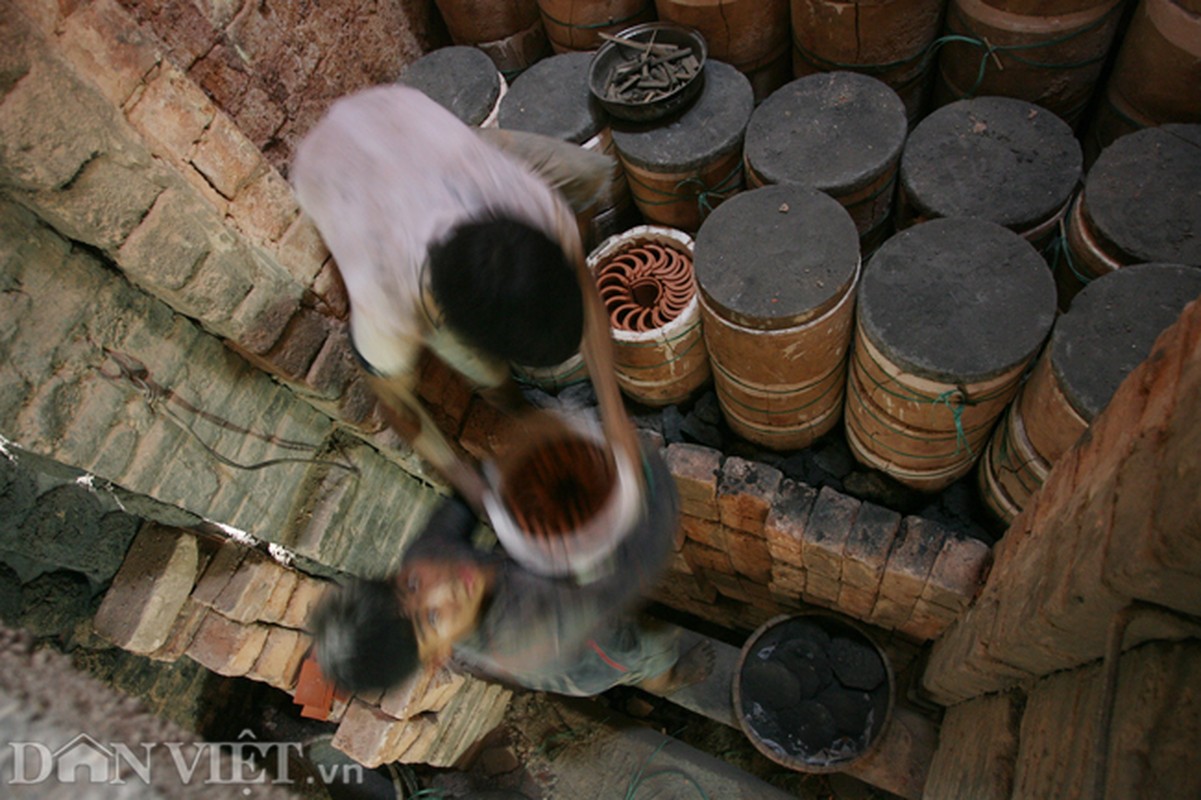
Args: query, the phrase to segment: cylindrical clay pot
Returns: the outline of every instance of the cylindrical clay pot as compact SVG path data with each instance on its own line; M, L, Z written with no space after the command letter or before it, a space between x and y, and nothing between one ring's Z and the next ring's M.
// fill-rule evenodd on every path
M995 223L966 218L936 219L900 232L885 242L867 265L858 292L858 308L848 385L845 417L848 442L857 460L921 491L938 491L969 472L982 451L993 426L1015 394L1027 365L1036 355L1052 325L1055 309L1054 282L1041 257L1025 239Z
M720 406L729 427L745 439L780 451L805 447L837 424L842 406L847 351L854 313L854 291L859 273L858 237L847 210L824 193L802 185L779 184L742 193L718 208L698 232L695 253L704 332Z
M555 53L596 50L603 43L601 33L614 34L625 28L655 19L654 0L536 0L543 23Z
M598 291L609 315L617 382L625 394L638 402L655 407L686 402L710 377L708 356L702 334L698 295L692 264L693 240L684 232L660 226L637 226L602 243L588 258L588 266L597 283Z
M803 183L828 193L847 208L858 229L863 253L868 254L886 237L891 219L896 175L908 128L904 105L893 90L875 78L851 72L842 71L810 75L793 81L780 88L755 110L747 127L744 154L748 187L787 182Z
M512 78L548 53L549 46L537 5L536 0L436 0L436 4L455 44L475 46L487 55L506 78Z
M501 99L509 86L488 56L476 47L455 45L434 50L409 65L400 76L398 83L418 89L450 111L465 124L476 127L495 127Z

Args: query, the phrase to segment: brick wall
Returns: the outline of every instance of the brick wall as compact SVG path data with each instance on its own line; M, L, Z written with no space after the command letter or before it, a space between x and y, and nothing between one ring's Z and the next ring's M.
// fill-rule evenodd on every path
M1194 616L1201 614L1201 412L1201 301L1185 308L1178 322L1160 336L1147 360L1132 371L1077 446L1055 465L1041 493L1015 520L995 550L995 562L980 598L933 649L923 683L938 701L948 705L986 692L1002 690L1032 678L1091 662L1103 656L1108 630L1116 614L1133 601L1142 601ZM1162 622L1132 624L1127 643L1187 635L1187 630Z

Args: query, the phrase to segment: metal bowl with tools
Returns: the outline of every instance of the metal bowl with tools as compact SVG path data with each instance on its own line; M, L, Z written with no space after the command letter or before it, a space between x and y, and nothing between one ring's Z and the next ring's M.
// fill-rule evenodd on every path
M684 109L693 101L703 86L707 46L704 36L690 28L667 21L637 25L604 37L604 43L593 56L589 70L589 90L613 117L636 122L651 122Z

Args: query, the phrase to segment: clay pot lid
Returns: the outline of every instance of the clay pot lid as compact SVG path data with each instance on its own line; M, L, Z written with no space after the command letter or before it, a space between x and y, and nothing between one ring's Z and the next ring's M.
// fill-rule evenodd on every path
M1103 150L1086 175L1084 193L1084 211L1089 224L1100 239L1117 249L1111 255L1123 263L1158 263L1201 264L1201 124L1166 124L1122 136Z
M642 168L654 171L681 171L693 169L741 147L745 130L754 105L753 90L748 79L735 68L725 63L709 60L704 66L704 85L696 98L689 107L675 116L644 124L614 121L612 126L614 142L622 158Z
M1019 235L995 223L969 218L936 219L907 229L886 240L865 266L857 294L858 327L891 362L914 374L952 384L982 381L1004 374L1033 356L1049 333L1055 317L1056 291L1052 274L1034 247Z
M498 122L500 128L535 133L577 144L584 144L604 128L608 121L604 111L593 97L588 85L588 71L592 54L584 52L571 52L544 58L523 71L512 83L500 104Z
M1052 369L1067 399L1084 419L1091 420L1106 406L1122 381L1150 352L1157 337L1178 319L1184 307L1201 295L1201 268L1174 264L1145 264L1120 268L1089 283L1073 300L1069 311L1058 319L1052 334L1049 352Z
M909 127L904 102L887 84L869 76L848 72L828 72L801 77L776 90L758 106L747 125L744 151L747 164L767 183L800 182L838 195L865 187L894 166L901 153Z
M923 217L974 217L995 222L1020 232L1048 219L1068 202L1082 174L1082 149L1070 126L1049 110L1023 100L994 96L956 101L938 109L921 121L908 137L901 160L900 177L908 201Z
M448 46L433 51L411 63L400 76L398 83L418 89L451 112L467 125L477 126L484 122L495 106L501 90L501 78L493 61L479 48L468 46Z
M768 186L737 194L717 207L699 228L694 249L694 268L698 285L706 303L724 317L740 325L767 330L794 327L819 316L838 302L855 280L859 263L859 240L855 224L844 207L828 195L808 187L790 184Z

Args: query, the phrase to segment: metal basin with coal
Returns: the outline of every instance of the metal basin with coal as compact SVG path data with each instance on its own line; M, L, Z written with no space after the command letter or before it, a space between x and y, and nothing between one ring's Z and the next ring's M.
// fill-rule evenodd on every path
M741 729L760 752L782 766L802 772L838 772L875 750L890 720L895 694L895 678L887 655L853 622L832 613L814 612L779 616L762 625L744 644L734 677L733 693L735 716Z

